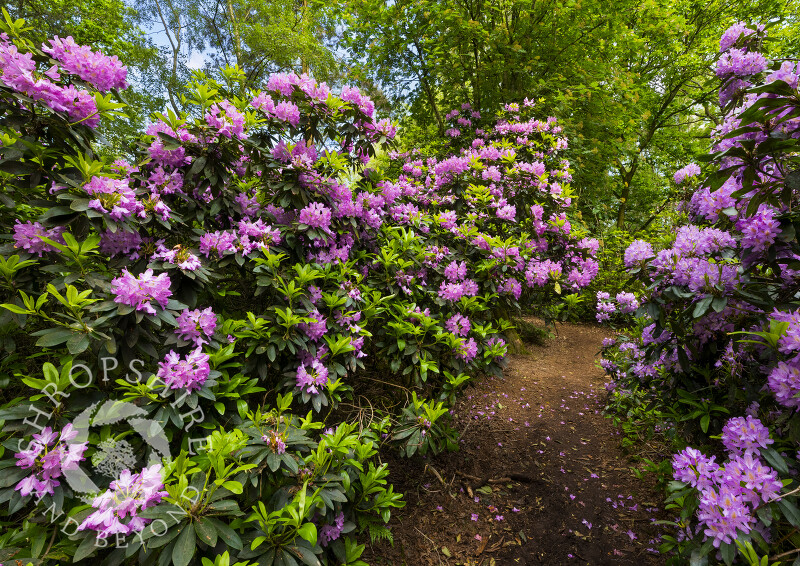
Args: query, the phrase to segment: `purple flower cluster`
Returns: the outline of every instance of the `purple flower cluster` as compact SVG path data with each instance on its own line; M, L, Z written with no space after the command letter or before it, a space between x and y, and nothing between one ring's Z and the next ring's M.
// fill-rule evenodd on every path
M160 260L175 265L181 269L187 271L196 271L201 265L200 259L186 248L179 245L169 249L159 244L156 251L153 255L151 260Z
M155 302L163 309L167 307L171 293L169 276L165 273L155 276L152 269L148 269L137 278L125 268L120 276L112 280L112 292L115 296L114 302L135 307L137 311L143 311L154 316L157 312L151 303Z
M722 431L722 440L723 444L729 452L740 454L741 453L758 453L761 448L766 448L768 444L775 442L769 438L769 430L762 424L760 420L749 415L746 417L737 417L729 419Z
M783 484L778 478L776 471L760 462L759 450L771 442L766 428L757 418L732 418L723 429L723 441L729 452L729 458L724 467L717 464L714 457L709 458L698 451L689 447L673 457L674 479L689 484L700 492L697 517L704 529L704 534L712 539L715 549L722 543L729 544L741 534L748 534L757 523L753 513L755 508L763 502L771 501L780 494Z
M643 240L634 240L629 246L624 253L624 262L626 267L631 267L642 262L654 257L652 246L647 242Z
M156 464L143 468L139 474L133 474L127 469L122 471L119 478L111 483L108 490L93 500L92 505L96 510L81 523L77 530L90 530L97 531L97 538L104 539L110 535L126 535L142 531L151 520L139 516L138 513L161 502L169 494L165 491L161 473L162 464Z
M466 269L467 271L466 263L462 261L462 262L453 261L445 268L444 273L445 278L449 281L454 282L458 282L463 280L466 276Z
M208 339L212 337L217 327L217 318L210 306L203 310L197 309L190 311L184 311L176 318L178 327L174 332L183 340L192 342L198 347L208 343Z
M56 65L37 77L36 64L31 53L20 53L17 47L4 38L0 38L0 81L14 90L42 103L52 110L67 113L70 120L83 123L93 128L99 124L98 110L93 96L88 92L71 85L64 87L53 82L61 79Z
M448 331L457 336L467 337L471 329L470 319L458 313L448 319L445 324Z
M800 366L795 362L787 363L781 360L774 369L769 373L767 381L769 387L778 402L785 407L792 408L796 410L800 410Z
M240 139L246 139L247 135L244 130L245 122L245 116L232 104L228 100L224 100L219 103L212 104L205 116L206 123L211 127L217 130L219 134L230 139L233 137Z
M312 202L300 211L298 218L298 222L313 228L317 228L330 233L331 213L331 209L318 202Z
M741 244L743 248L752 250L754 252L762 252L771 246L775 241L780 232L780 222L774 218L777 211L772 207L763 203L753 216L742 218L736 224L737 229L741 231L742 235Z
M297 386L307 393L315 395L320 393L320 391L328 382L328 369L320 360L316 359L311 361L309 369L304 362L297 368L296 379Z
M100 248L101 252L109 256L113 256L123 254L127 255L137 251L140 247L143 241L138 232L130 232L119 230L115 232L107 231L101 232L101 237Z
M42 50L58 61L65 72L79 76L83 80L91 84L101 92L106 92L112 89L127 89L127 68L121 64L117 56L106 57L100 51L92 52L91 47L78 45L70 35L65 40L56 36L50 40L50 46L42 44Z
M31 470L31 475L23 479L16 484L15 489L24 497L35 492L37 498L41 498L47 494L54 495L54 488L60 485L59 479L65 471L77 469L79 462L85 459L83 455L89 443L70 443L78 434L71 423L65 426L59 434L55 433L50 427L45 427L41 432L32 435L33 439L25 449L15 454L17 460L16 465L22 468Z
M118 221L135 215L141 217L144 212L144 205L137 200L136 196L128 181L124 179L117 180L109 177L101 177L95 176L82 188L91 196L96 197L89 201L88 208L107 214L114 220Z
M13 239L15 247L24 249L27 253L36 253L40 258L44 252L58 251L53 247L38 236L42 236L62 244L65 244L62 235L64 228L60 226L48 229L44 228L39 222L30 222L20 223L18 219L14 227Z
M696 163L692 163L677 171L674 175L673 179L676 184L681 185L686 180L696 179L701 173L700 167Z
M763 72L767 67L767 63L766 59L761 53L755 52L748 52L744 50L736 49L730 49L722 55L717 62L715 71L718 77L726 77L732 75L740 77L748 77Z
M455 348L455 353L457 357L469 363L476 357L477 353L477 344L473 337L467 340L461 342L463 343Z
M319 530L319 544L324 547L325 547L333 541L338 539L341 535L344 528L344 515L341 511L336 517L334 524L327 524L322 526Z
M224 231L208 232L200 237L199 251L207 257L211 256L212 252L216 253L220 259L226 253L235 253L237 249L235 244L237 239L235 233Z
M273 452L279 455L285 453L286 447L284 435L273 430L266 434L262 435L261 440L267 443L267 445L271 448Z
M327 318L322 316L320 312L316 309L308 313L308 317L312 321L305 323L301 323L297 326L312 340L318 342L327 331Z
M200 389L206 381L210 373L209 356L197 348L182 360L179 354L171 350L165 357L164 361L159 363L159 369L157 375L169 389L184 389L188 392Z

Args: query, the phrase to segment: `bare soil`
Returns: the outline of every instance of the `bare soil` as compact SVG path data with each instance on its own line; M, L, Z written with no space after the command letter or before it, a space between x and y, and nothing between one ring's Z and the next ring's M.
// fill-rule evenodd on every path
M537 565L652 565L665 563L657 553L659 528L652 521L663 518L660 493L651 479L638 480L631 471L633 464L619 449L619 433L601 413L605 396L604 372L594 364L607 330L592 325L558 324L557 335L542 346L528 345L529 355L512 355L503 378L486 379L467 389L455 409L453 426L461 433L460 450L430 458L403 459L388 457L394 489L405 494L407 506L393 513L390 523L395 545L384 541L366 549L364 560L373 565L453 565L476 566Z

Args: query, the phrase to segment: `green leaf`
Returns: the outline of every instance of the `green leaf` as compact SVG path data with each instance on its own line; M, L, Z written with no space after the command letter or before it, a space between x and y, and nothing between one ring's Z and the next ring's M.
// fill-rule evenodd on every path
M735 544L731 543L722 543L720 547L720 551L723 559L725 563L729 566L731 566L736 555L736 548Z
M781 474L789 474L789 469L783 457L778 452L771 448L763 448L760 453L768 463Z
M785 498L778 501L778 505L787 521L794 527L800 527L800 511L794 503Z
M243 547L241 539L237 533L229 526L218 520L213 518L207 518L206 520L210 522L216 530L219 536L226 545L237 550L242 550Z
M196 536L195 531L188 522L184 525L180 534L176 540L172 552L172 556L173 566L187 566L190 562L196 550Z
M56 346L68 341L73 337L73 333L71 330L63 329L53 329L40 337L36 342L36 346L45 347L51 347Z
M81 543L78 547L73 557L73 563L79 562L91 555L98 547L95 545L96 539L95 533L90 533Z
M225 488L229 490L233 493L237 495L243 493L243 487L241 483L236 481L226 481L221 485Z
M710 296L706 296L696 303L693 313L693 318L700 318L706 313L714 298L715 297Z
M307 541L314 547L317 543L317 529L314 523L309 522L302 525L298 530L298 536L299 536Z
M194 522L194 529L198 539L200 539L205 544L212 547L216 546L218 537L216 530L209 520L201 518Z
M70 354L76 355L82 353L89 347L90 341L88 336L84 334L74 334L67 342L67 347Z
M13 304L5 303L0 305L0 307L4 308L14 313L19 314L27 314L28 310Z

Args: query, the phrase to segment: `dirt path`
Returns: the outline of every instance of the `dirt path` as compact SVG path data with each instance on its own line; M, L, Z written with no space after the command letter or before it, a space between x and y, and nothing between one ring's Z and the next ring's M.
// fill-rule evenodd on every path
M600 414L605 393L603 372L594 365L605 331L592 325L558 325L558 335L543 346L530 346L531 355L512 356L503 379L491 379L468 389L457 407L455 428L462 432L461 451L421 460L391 460L391 480L406 497L407 507L392 515L393 547L384 542L369 549L364 559L372 565L526 565L543 564L634 565L664 564L656 552L658 528L651 522L660 517L661 497L649 481L638 481L631 472L631 464L619 449L619 437L611 423Z

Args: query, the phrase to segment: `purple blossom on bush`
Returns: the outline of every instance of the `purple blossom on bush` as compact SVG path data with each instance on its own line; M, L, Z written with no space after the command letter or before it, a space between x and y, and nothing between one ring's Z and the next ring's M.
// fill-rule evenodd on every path
M643 240L634 240L626 250L624 254L624 262L626 267L630 267L653 257L654 257L652 246L647 242Z
M212 104L205 116L205 120L209 126L216 129L221 135L230 139L233 137L240 139L246 139L247 135L244 131L245 116L234 106L227 99L220 102Z
M152 520L140 517L138 513L161 502L162 498L170 495L165 491L161 474L162 464L155 464L145 468L139 474L133 474L127 469L123 470L119 478L112 482L107 491L93 500L92 505L96 510L81 523L77 530L90 530L97 531L97 536L102 539L112 535L120 534L125 535L141 531Z
M767 60L761 53L755 52L749 52L738 49L730 49L721 56L716 65L715 71L718 77L725 77L733 75L740 77L746 77L763 72L767 67Z
M183 340L193 342L196 347L208 343L208 338L212 337L217 327L217 318L210 306L203 310L197 309L190 311L184 311L176 318L178 327L174 332Z
M747 25L743 22L737 22L737 23L729 27L723 34L720 39L720 44L719 51L724 52L728 50L743 36L746 38L756 33L756 31L747 27Z
M459 283L450 283L442 282L439 291L439 295L442 299L455 302L459 300L465 294L463 284Z
M310 362L310 368L307 369L305 363L301 364L297 370L296 380L297 386L306 392L315 395L320 393L320 389L328 383L328 369L319 360L315 359Z
M736 226L742 233L742 238L741 243L742 247L751 249L754 252L762 252L773 244L780 231L780 222L774 218L775 214L775 209L766 204L762 204L755 215L746 218L742 218L737 222Z
M269 434L262 435L261 440L267 443L267 445L271 448L273 452L279 455L285 453L286 449L285 441L283 435L274 430L267 433Z
M160 378L169 389L184 389L189 392L200 389L210 374L209 357L198 348L182 359L178 353L171 351L167 354L164 361L159 363L159 369L156 375Z
M729 452L742 453L753 453L758 454L760 448L766 448L768 444L775 442L769 438L769 430L762 424L760 420L751 416L745 417L737 417L729 419L722 431L722 440L723 444Z
M15 490L20 492L21 496L25 497L35 492L37 499L47 494L54 495L54 488L60 485L59 479L65 471L77 469L79 462L85 459L83 455L89 443L70 443L78 434L71 423L65 426L59 434L55 433L50 427L46 427L39 433L35 433L26 448L15 454L17 460L16 465L21 468L31 470L31 475L16 483Z
M119 230L115 232L107 231L101 232L100 251L106 255L113 256L123 254L129 254L138 250L142 243L142 239L138 232L130 232Z
M282 101L276 105L272 113L275 118L289 123L295 127L299 124L300 116L299 108L294 103L287 101Z
M800 397L797 397L800 392L800 368L795 362L787 363L781 360L776 367L768 374L768 385L778 402L782 405L789 408L800 409Z
M330 233L331 213L331 209L318 202L312 202L300 211L298 218L298 222L313 228L318 228Z
M171 294L169 276L164 272L155 277L152 269L148 269L137 278L125 268L121 276L112 280L112 292L115 296L114 302L135 307L137 311L143 311L154 316L157 312L152 305L152 301L158 303L162 309L166 308Z
M199 249L206 257L210 257L211 253L215 252L220 259L225 253L233 253L237 250L235 243L237 238L235 234L227 231L216 231L204 234L200 239Z
M638 301L633 293L625 292L620 292L615 297L617 301L622 307L622 313L625 314L633 312L637 310L639 306L639 302Z
M477 344L473 337L468 339L469 340L464 341L462 345L456 347L455 352L457 357L467 362L471 362L475 358L477 354Z
M107 177L94 176L83 188L91 196L96 197L89 201L89 208L108 214L114 220L118 221L136 215L141 215L144 211L144 205L136 200L136 195L129 185L128 181L124 179L118 180Z
M64 228L59 226L48 229L43 227L39 222L30 222L20 223L18 219L14 227L14 247L23 249L29 253L36 253L40 258L44 252L58 251L39 237L42 236L62 244L65 244L62 235Z
M700 167L696 163L691 163L681 169L680 169L675 173L673 178L675 183L679 185L683 184L684 180L693 178L697 178L701 173Z
M339 538L344 528L344 513L339 512L335 520L334 524L327 524L322 526L319 530L319 544L324 547L325 547L331 542Z
M466 337L471 329L471 324L468 318L458 313L448 319L445 324L448 331L455 335L459 336Z
M41 102L49 108L55 111L67 113L69 119L77 123L82 123L91 128L95 128L100 122L94 97L89 93L72 85L64 87L50 81L47 77L58 80L59 76L55 67L46 72L44 77L35 78L34 73L36 66L31 53L20 53L15 45L10 42L0 38L0 77L7 86L36 100Z
M463 280L466 276L466 271L467 269L466 262L461 262L453 261L446 267L444 271L444 275L448 281L454 282L458 282Z
M202 266L198 257L192 253L185 247L178 245L168 250L164 245L159 244L156 251L152 256L152 260L161 260L177 266L181 269L187 271L193 271Z
M311 322L298 324L298 326L312 341L319 341L327 331L327 321L326 317L323 317L319 311L316 309L308 313L307 317L313 320Z
M121 64L117 56L106 57L100 51L92 52L91 47L78 45L70 35L65 40L56 36L49 41L51 45L43 44L42 50L61 63L62 68L68 73L76 75L102 92L106 92L112 89L127 89L127 68Z

